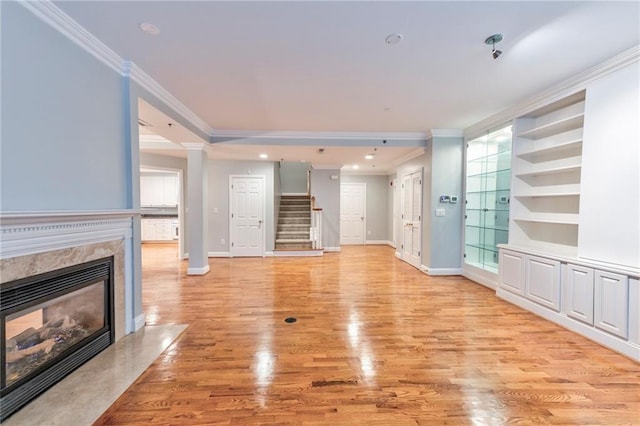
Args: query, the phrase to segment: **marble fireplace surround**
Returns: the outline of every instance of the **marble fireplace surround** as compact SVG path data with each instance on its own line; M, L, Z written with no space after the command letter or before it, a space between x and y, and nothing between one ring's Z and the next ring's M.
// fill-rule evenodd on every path
M45 213L21 213L1 214L0 219L0 285L22 278L110 256L114 256L114 318L115 338L116 342L135 328L132 311L131 258L133 213L128 211L116 212L67 212Z

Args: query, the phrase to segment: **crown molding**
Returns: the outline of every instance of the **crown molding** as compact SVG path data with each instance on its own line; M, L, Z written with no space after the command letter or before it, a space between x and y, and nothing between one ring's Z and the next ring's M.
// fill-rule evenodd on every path
M84 28L49 0L42 0L38 1L22 1L18 3L24 7L44 22L66 37L87 52L116 72L123 75L123 59L116 53L92 34Z
M134 63L130 61L123 61L122 66L122 74L129 77L135 82L160 100L198 129L205 134L210 136L214 130L203 120L155 80Z
M210 136L213 131L211 127L167 90L132 62L126 61L110 48L54 4L51 0L40 0L38 1L21 1L20 4L44 22L63 35L120 75L130 78L160 100L195 127L205 134Z
M535 96L517 104L465 129L464 134L465 138L471 139L481 135L488 130L498 127L516 118L575 93L585 89L592 82L640 60L640 44L625 51L556 85L542 92Z
M463 137L464 135L464 130L460 129L432 129L430 132L431 137Z
M311 168L315 170L335 170L340 171L340 170L343 166L344 165L334 164L313 164L312 162Z
M189 150L204 151L205 149L206 144L205 143L195 142L184 142L179 145L182 145L185 149Z
M212 130L211 138L252 138L273 139L330 139L351 140L374 139L413 140L425 140L429 137L427 133L413 132L336 132L292 131L270 131L248 130Z
M426 152L426 148L422 147L412 151L394 161L391 165L391 167L397 167L408 161L409 161L422 155Z

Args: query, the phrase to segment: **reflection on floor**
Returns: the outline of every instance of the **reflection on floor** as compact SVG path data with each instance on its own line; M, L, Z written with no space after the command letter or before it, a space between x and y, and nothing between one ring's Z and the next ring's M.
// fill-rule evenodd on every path
M135 333L126 336L91 360L5 421L2 425L11 426L23 425L74 426L84 426L92 424L134 381L185 329L187 325L163 325L161 326L147 326Z

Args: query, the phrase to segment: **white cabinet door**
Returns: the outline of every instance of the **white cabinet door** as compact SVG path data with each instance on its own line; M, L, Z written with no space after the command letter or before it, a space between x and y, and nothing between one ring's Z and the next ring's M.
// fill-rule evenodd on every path
M560 262L553 260L531 256L527 256L526 261L526 297L535 302L559 312L560 308L560 277L561 273Z
M628 338L628 277L614 273L599 271L595 271L595 309L594 316L596 327L615 335L624 338Z
M144 176L144 175L140 177L140 202L141 206L152 206L154 201L154 181L153 176Z
M163 187L163 205L170 206L178 206L178 192L177 177L174 175L170 175L162 177Z
M525 265L524 261L525 255L520 253L501 250L500 253L500 266L499 271L500 277L499 279L500 287L511 292L521 295L525 295Z
M142 241L151 241L156 240L156 228L153 219L141 219L141 237Z
M563 311L570 317L590 325L594 325L594 273L593 269L575 265L565 264L564 282L562 286L564 291Z

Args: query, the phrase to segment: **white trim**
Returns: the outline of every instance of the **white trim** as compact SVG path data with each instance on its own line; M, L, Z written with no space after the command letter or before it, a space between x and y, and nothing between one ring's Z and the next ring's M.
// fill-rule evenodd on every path
M492 281L485 277L481 275L475 273L466 269L463 269L462 276L476 283L484 286L495 291L498 287L497 282Z
M511 293L503 289L498 288L496 296L504 300L574 332L584 336L600 344L625 355L640 363L640 346L628 341L619 338L591 326L572 319L561 313L553 311L538 304Z
M430 131L431 137L463 137L464 135L464 130L462 129L433 129Z
M195 268L197 267L189 267L187 271L187 275L203 275L207 274L210 270L210 269L209 265L205 265L207 266Z
M277 250L270 253L269 257L314 257L323 256L324 252L321 248L320 250Z
M281 196L307 196L310 194L306 193L282 193Z
M215 258L227 258L231 257L230 253L228 251L226 252L208 252L208 257Z
M472 139L483 134L488 129L495 128L514 119L567 96L585 89L590 83L609 74L640 60L640 45L637 45L598 65L584 71L540 93L535 96L517 104L464 129L464 135L466 139Z
M137 331L146 325L145 316L144 314L139 314L141 315L136 316L134 321L134 325L135 329L134 328L133 332Z
M115 52L74 20L68 15L49 0L40 0L38 1L25 1L17 2L20 4L44 22L76 44L85 51L119 74L124 76L123 67L123 59Z
M394 256L400 260L402 260L402 256L401 252L395 251L394 255L396 255Z
M184 142L179 145L182 145L185 149L189 150L200 151L204 151L205 149L205 143L197 142Z
M390 241L386 240L366 240L365 243L365 245L387 245L392 246L392 244Z
M419 269L426 274L432 276L443 276L458 275L462 275L462 268L429 268L423 265L421 265Z
M324 252L339 252L341 251L341 247L324 247Z
M417 149L412 151L396 160L391 163L391 167L397 167L413 159L425 154L426 150L425 146Z
M5 259L56 250L75 247L79 245L125 239L130 239L132 235L132 218L130 214L129 217L119 218L108 217L104 218L88 218L82 219L77 216L56 217L52 220L46 220L46 217L38 218L29 218L9 220L3 218L0 228L0 258Z
M412 132L330 132L298 131L270 131L248 130L213 130L211 134L211 138L220 137L247 138L256 137L270 139L334 139L347 140L370 139L408 140L419 139L428 139L428 133Z
M202 119L155 80L134 63L130 61L124 61L122 65L123 75L128 76L138 84L160 100L185 119L196 128L209 136L215 131Z
M65 220L94 218L105 217L127 217L141 214L139 210L129 209L122 209L118 210L79 210L75 211L71 210L33 211L10 211L0 212L0 221L2 225L16 224L29 222L33 219L50 219L46 222L56 221L54 220L61 218Z

